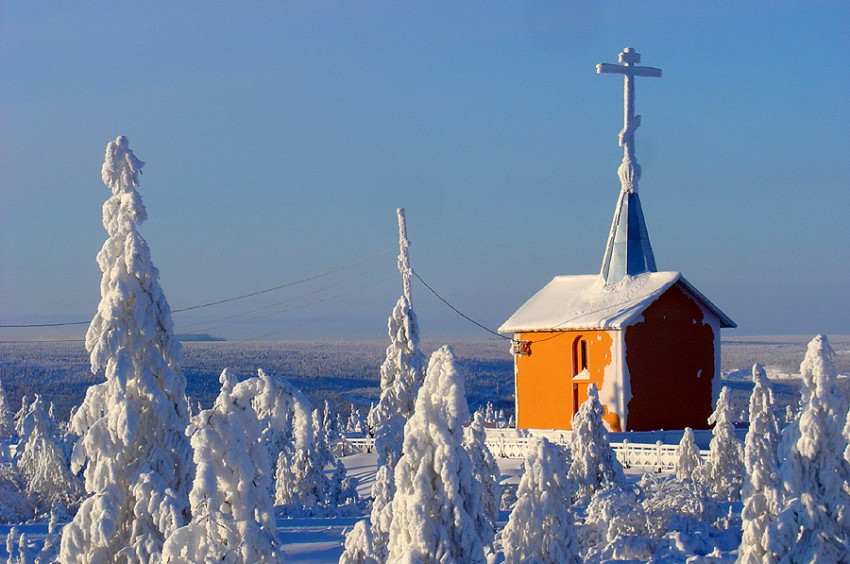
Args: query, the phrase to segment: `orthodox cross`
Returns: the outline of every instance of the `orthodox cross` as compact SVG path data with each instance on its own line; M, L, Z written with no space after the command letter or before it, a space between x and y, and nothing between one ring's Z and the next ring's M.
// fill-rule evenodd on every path
M640 55L633 48L627 47L619 55L619 61L623 65L603 63L596 65L597 74L624 74L624 127L619 136L619 145L624 147L624 156L618 172L623 191L636 192L641 170L637 163L635 155L634 138L636 129L640 126L640 115L635 115L635 77L639 76L650 77L661 77L662 72L659 68L635 66L640 62Z

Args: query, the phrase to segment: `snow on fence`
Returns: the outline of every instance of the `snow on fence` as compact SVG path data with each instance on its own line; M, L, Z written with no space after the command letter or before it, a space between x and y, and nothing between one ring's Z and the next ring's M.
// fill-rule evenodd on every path
M677 459L676 453L677 445L669 445L658 441L654 444L648 443L634 443L627 440L612 442L611 446L622 465L626 468L646 469L658 472L675 470ZM486 444L495 457L520 459L525 457L526 448L529 443L537 438L544 436L554 443L565 447L569 445L570 435L569 431L531 431L528 436L521 436L514 430L488 429ZM341 439L341 451L350 454L354 452L372 452L375 440L370 437L348 437ZM701 456L706 459L708 451L701 451Z

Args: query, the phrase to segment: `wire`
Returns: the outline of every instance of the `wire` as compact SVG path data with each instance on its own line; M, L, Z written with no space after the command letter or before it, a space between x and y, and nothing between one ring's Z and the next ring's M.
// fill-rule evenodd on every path
M220 328L220 327L253 320L259 318L266 317L271 314L282 312L280 310L272 311L272 309L297 300L322 293L332 288L345 284L381 269L382 265L377 266L358 273L354 275L311 291L287 298L283 300L245 311L241 311L237 313L216 319L211 319L185 324L177 324L178 330L183 331L190 329L200 327L206 328L212 325L217 325L208 330ZM247 317L259 312L263 312L263 315L252 317ZM231 323L223 323L234 319L239 320Z
M514 339L501 334L489 328L468 316L461 311L444 298L438 293L416 272L412 270L412 273L430 292L451 309L460 316L470 322L482 329L500 338L514 342Z
M240 344L259 341L271 336L276 335L307 326L317 322L336 317L341 314L349 312L378 301L385 299L387 294L383 293L374 298L359 302L348 308L334 311L324 316L312 318L300 324L293 325L254 337L239 341L227 341L226 343L230 345L235 344Z
M6 329L7 328L47 328L54 327L73 326L89 324L91 323L91 320L82 321L61 323L32 324L0 325L0 328Z
M240 300L293 286L317 279L332 274L373 259L386 254L394 250L394 247L390 247L374 254L351 262L324 272L306 277L299 280L293 281L270 288L246 294L219 300L203 304L177 309L173 309L171 313L179 313L208 307ZM0 325L0 329L25 328L44 328L73 326L90 324L91 320L61 323L31 324L18 324Z
M365 262L383 255L393 250L391 247L367 257L356 260L336 268L317 274L270 288L242 295L184 308L172 310L172 313L179 313L231 302L236 301L263 294L304 283L310 281L338 272L355 265Z

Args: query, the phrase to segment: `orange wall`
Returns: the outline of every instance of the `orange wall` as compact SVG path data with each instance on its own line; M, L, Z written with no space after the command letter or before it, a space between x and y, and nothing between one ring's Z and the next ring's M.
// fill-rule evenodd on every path
M515 355L516 408L517 428L556 429L571 429L571 420L574 413L574 384L577 388L578 406L587 398L587 385L592 382L601 389L606 366L612 362L612 335L605 331L526 332L515 336L520 340L531 341L531 355ZM574 367L579 363L574 357L575 342L579 339L587 340L588 371L590 376L588 380L574 380ZM620 430L619 420L615 414L609 414L606 409L605 418L614 430Z
M626 357L631 385L632 398L629 404L628 426L630 430L680 429L687 427L698 429L708 428L707 419L712 411L712 380L715 374L715 330L704 319L703 310L684 292L677 286L673 286L644 311L644 321L626 328L625 337Z

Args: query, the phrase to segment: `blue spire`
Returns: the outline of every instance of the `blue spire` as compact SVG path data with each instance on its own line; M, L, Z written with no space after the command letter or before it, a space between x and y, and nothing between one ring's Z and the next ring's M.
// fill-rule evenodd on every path
M604 255L601 274L607 284L615 284L627 275L633 276L641 273L657 271L655 261L638 194L634 191L621 191L615 212Z

